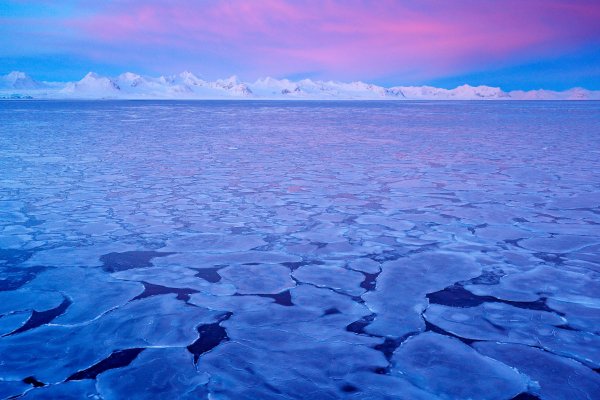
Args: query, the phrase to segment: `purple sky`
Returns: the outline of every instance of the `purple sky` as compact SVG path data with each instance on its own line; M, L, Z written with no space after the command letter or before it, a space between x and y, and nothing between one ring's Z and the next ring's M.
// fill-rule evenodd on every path
M103 74L115 74L129 70L149 74L165 74L189 70L208 79L236 74L247 81L262 76L351 80L359 79L384 84L433 84L451 86L463 83L499 85L506 89L543 87L560 89L575 86L600 89L600 1L580 0L371 0L252 0L195 1L123 0L119 1L61 0L1 0L0 5L0 74L19 68L40 79L77 79L90 69Z

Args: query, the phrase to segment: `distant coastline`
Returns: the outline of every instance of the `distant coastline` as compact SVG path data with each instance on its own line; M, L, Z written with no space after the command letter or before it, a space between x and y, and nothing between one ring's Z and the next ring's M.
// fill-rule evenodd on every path
M600 100L600 90L589 90L582 88L574 88L563 91L555 91L542 89L525 91L517 90L505 92L500 87L463 85L452 89L447 89L430 86L401 86L385 87L360 81L350 82L301 80L295 81L284 79L265 78L250 82L244 82L233 76L229 78L212 81L203 80L188 72L167 76L149 77L131 73L125 73L115 77L106 77L90 72L79 81L69 82L39 82L24 72L15 71L0 77L0 100L196 100L399 100L441 100L445 101L464 100Z

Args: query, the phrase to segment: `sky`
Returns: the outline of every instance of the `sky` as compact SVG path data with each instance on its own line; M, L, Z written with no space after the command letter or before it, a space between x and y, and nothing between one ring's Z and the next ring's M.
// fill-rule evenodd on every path
M268 76L293 79L360 80L387 86L426 84L449 88L463 84L499 86L506 90L542 88L560 90L578 86L596 90L600 88L600 0L224 0L0 0L0 74L21 70L40 80L62 81L79 79L89 71L112 76L128 71L154 76L189 71L205 79L223 78L234 74L246 81Z

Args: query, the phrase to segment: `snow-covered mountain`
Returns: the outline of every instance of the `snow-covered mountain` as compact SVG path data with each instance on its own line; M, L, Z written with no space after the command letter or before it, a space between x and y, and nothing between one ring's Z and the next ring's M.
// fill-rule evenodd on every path
M360 82L352 82L348 83L329 81L314 81L307 79L296 82L285 79L280 80L268 77L256 81L249 85L253 93L263 98L285 98L308 99L381 99L390 97L384 88L376 85Z
M427 100L435 99L442 100L482 100L505 99L510 99L509 94L496 87L463 85L453 89L446 89L427 86L399 86L388 89L389 93L402 94L406 99Z
M211 82L205 81L186 71L178 75L162 76L156 78L146 77L130 72L124 73L115 78L103 77L91 72L78 82L66 83L65 87L55 97L55 93L48 93L48 97L86 98L117 99L199 99L248 97L253 95L249 87L234 76L230 78Z
M58 82L37 82L25 73L16 71L0 77L0 98L87 99L265 99L350 100L354 99L365 100L573 100L600 99L600 91L592 91L581 88L575 88L561 92L545 90L519 91L506 92L497 87L464 85L451 89L438 88L429 86L396 86L388 88L359 81L355 82L322 81L307 79L292 81L287 79L263 78L251 83L241 81L235 76L214 81L204 80L187 71L176 75L149 77L127 72L115 77L106 77L90 72L79 81L62 83Z
M116 82L109 78L100 76L92 72L90 72L83 78L80 81L72 83L67 83L65 87L58 92L65 97L84 98L98 98L116 97L120 95L120 87Z
M13 71L6 75L0 77L0 90L27 90L38 89L44 86L43 84L34 80L29 76L23 72L17 71Z
M600 91L592 91L581 88L573 88L565 91L554 91L539 89L541 90L521 91L514 91L508 92L511 98L519 100L600 100Z

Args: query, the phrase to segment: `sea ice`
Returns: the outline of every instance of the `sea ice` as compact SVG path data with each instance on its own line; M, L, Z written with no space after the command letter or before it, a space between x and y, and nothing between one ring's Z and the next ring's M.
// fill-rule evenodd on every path
M526 399L594 398L598 397L600 258L598 175L600 108L595 102L477 102L207 102L17 101L0 103L0 398L104 398L319 399ZM244 93L243 84L233 79L212 84L187 74L156 81L126 73L115 81L129 94L143 94L132 83L174 91L194 86L194 95ZM291 91L280 96L335 96L334 90L379 95L382 88L310 81L299 85L300 93L288 82L262 84L260 96L274 87ZM404 89L421 97L500 96L500 92L467 87L452 91L394 88L397 97ZM87 84L108 83L100 77L88 76Z
M475 349L486 356L491 357L514 367L527 376L537 384L531 385L532 391L538 393L543 400L561 400L565 399L582 400L591 400L600 392L600 380L598 374L579 363L571 359L559 357L539 349L523 345L483 342L474 344Z
M321 287L329 288L340 291L349 295L356 296L363 293L364 289L360 287L360 283L364 280L364 275L358 272L349 270L335 265L307 265L301 267L294 271L293 276L299 281L312 284Z
M600 367L600 340L595 334L567 329L568 320L556 314L545 311L524 309L500 303L484 303L477 307L461 308L449 307L431 304L424 315L426 320L436 326L450 333L466 339L491 341L523 344L542 348L552 353L576 359L595 368Z
M529 380L514 369L491 358L483 356L468 346L456 339L430 332L427 332L409 339L399 347L392 359L392 374L408 379L414 385L443 399L509 399L527 390Z
M110 370L98 376L97 390L100 396L106 400L122 398L122 393L128 393L128 399L154 399L158 398L181 399L195 399L207 397L208 393L204 386L210 381L210 375L198 372L193 363L193 356L183 348L158 348L145 350L130 364L123 368Z
M236 288L238 293L243 294L270 294L279 293L296 285L291 277L289 268L279 265L259 264L257 265L236 265L227 267L220 270L218 274L222 276L224 282L233 284Z
M367 332L384 336L391 336L400 337L406 334L424 330L425 326L421 314L426 308L428 303L425 294L434 292L454 282L476 277L481 273L481 268L475 261L468 257L460 254L442 253L429 254L423 253L382 264L382 271L377 280L377 286L375 290L364 295L366 305L377 315L372 323L365 328Z

